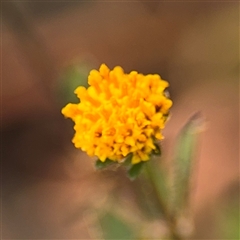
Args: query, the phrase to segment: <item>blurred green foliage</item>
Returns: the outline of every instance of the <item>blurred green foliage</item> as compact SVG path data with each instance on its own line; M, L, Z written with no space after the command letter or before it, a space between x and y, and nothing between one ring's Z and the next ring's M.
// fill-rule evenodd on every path
M120 219L119 216L114 215L112 212L106 212L103 216L99 217L100 226L101 226L103 232L103 236L105 240L112 239L134 239L134 233L127 222Z
M223 239L240 239L240 221L239 217L240 213L239 196L239 184L236 189L235 188L233 193L228 193L224 196L224 201L220 204L218 205L216 210L215 211L216 231L219 236Z
M62 105L66 105L68 103L77 103L80 101L79 100L75 94L73 94L75 89L79 86L82 86L87 87L88 85L88 77L89 73L92 68L90 64L84 63L80 63L82 64L75 64L71 65L64 69L63 73L61 75L60 80L61 84L59 84L58 93L57 91L58 97L58 98L61 102Z

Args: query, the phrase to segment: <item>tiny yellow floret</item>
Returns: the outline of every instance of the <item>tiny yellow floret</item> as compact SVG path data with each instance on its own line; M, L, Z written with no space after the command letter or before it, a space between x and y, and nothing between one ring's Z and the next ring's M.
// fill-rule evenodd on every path
M111 70L104 64L101 64L99 71L93 69L88 76L88 81L89 87L87 88L81 86L76 89L75 93L81 102L77 104L68 103L62 110L62 114L66 117L71 118L75 123L74 127L75 133L73 140L75 147L84 151L90 156L96 156L103 162L107 159L114 161L121 162L130 154L132 154L132 165L140 162L149 160L151 154L156 147L155 144L156 139L160 140L163 139L162 131L168 118L169 110L172 105L172 101L165 95L165 90L169 85L167 81L161 79L160 75L154 74L143 75L134 71L126 74L122 68L118 66Z

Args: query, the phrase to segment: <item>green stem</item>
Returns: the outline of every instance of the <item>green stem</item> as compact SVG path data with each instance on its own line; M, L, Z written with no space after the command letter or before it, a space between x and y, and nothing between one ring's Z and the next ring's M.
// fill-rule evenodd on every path
M171 237L172 240L182 240L182 238L179 234L176 229L176 221L174 217L170 215L168 208L162 198L162 194L159 190L159 188L157 184L157 180L155 177L155 169L151 161L150 161L146 164L146 171L149 179L151 183L156 196L158 201L159 207L164 216L167 223L168 227L170 231Z

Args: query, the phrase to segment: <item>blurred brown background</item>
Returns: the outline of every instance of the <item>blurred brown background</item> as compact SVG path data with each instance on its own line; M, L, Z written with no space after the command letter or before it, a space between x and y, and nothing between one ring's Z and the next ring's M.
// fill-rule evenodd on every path
M117 183L120 196L132 198L129 191L131 183L114 172L105 174L95 173L91 162L85 155L74 149L71 140L73 132L70 120L65 120L59 111L66 104L57 91L62 84L61 75L65 68L72 63L87 62L91 67L98 68L101 63L105 63L111 68L120 64L127 72L134 70L144 73L158 73L170 82L170 92L173 100L172 117L165 130L164 155L170 162L174 141L179 130L193 113L200 110L207 120L206 129L202 134L194 177L195 181L192 197L192 208L196 229L192 239L236 239L230 235L223 235L217 224L217 209L230 205L233 198L238 200L239 188L239 58L239 2L233 2L107 2L96 1L92 2L6 2L2 3L2 89L1 93L2 141L2 239L86 239L95 238L85 213L90 204L97 205L106 198Z

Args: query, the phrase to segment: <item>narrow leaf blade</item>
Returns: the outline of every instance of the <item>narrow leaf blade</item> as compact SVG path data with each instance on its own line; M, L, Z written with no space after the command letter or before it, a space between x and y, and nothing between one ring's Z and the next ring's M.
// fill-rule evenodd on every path
M203 124L203 119L200 113L197 113L192 116L181 130L178 136L177 141L175 148L175 155L173 163L174 165L174 171L173 187L174 185L173 192L172 207L174 212L179 212L185 209L188 203L189 199L190 182L192 174L192 170L197 148L197 142L199 133L202 128Z

